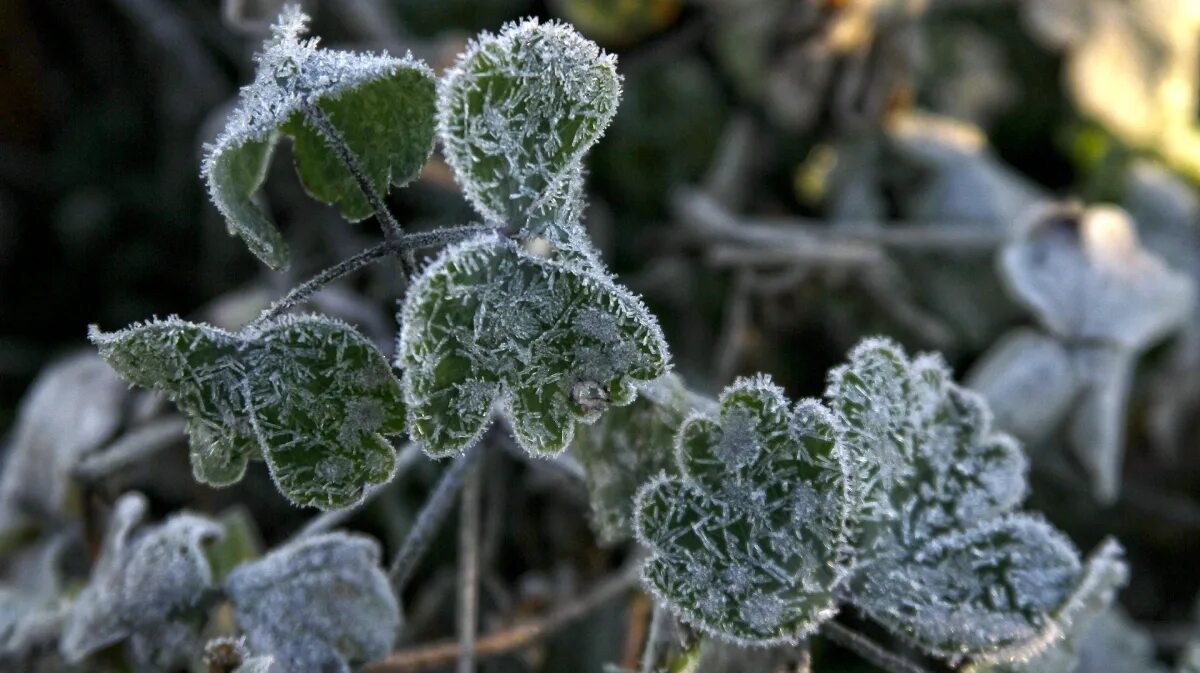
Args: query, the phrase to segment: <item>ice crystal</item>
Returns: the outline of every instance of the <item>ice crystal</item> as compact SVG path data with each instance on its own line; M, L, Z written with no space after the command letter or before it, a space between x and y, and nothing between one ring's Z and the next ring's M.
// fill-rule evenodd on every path
M379 563L381 554L378 544L369 538L341 533L330 533L300 539L277 549L264 558L240 566L227 578L226 587L239 626L245 632L250 651L274 660L270 673L297 673L303 671L349 673L352 668L390 653L401 622L400 608Z
M565 24L532 19L506 25L498 35L484 34L475 39L442 81L438 102L438 128L448 163L452 166L467 198L489 222L521 228L535 221L572 222L572 218L552 215L556 210L573 208L583 156L600 137L617 109L621 89L614 59Z
M578 423L594 423L605 405L622 406L634 401L634 381L652 380L667 371L668 353L658 324L636 297L588 267L536 257L511 241L486 236L448 249L414 282L402 311L397 359L404 372L403 386L409 414L409 433L432 457L458 454L473 444L489 424L493 406L498 406L511 425L518 443L529 453L544 456L558 454L569 445ZM577 393L592 390L585 402Z
M221 487L240 480L250 459L265 459L279 488L294 504L330 509L348 506L360 499L367 485L382 483L391 476L395 450L383 436L403 432L404 412L400 386L381 352L350 326L319 315L279 318L263 326L234 333L173 318L145 323L114 333L102 333L93 327L90 337L110 365L132 383L166 392L186 417L194 472L199 481Z
M940 358L921 356L911 362L899 347L883 339L866 340L852 352L849 363L831 372L827 395L854 460L859 502L856 537L857 565L850 581L851 601L885 626L928 651L946 657L968 656L981 660L1001 659L1045 647L1055 614L1069 605L1075 588L1085 579L1076 550L1062 534L1034 516L1012 513L1025 494L1025 458L1012 438L992 431L990 411L979 396L954 384Z
M65 624L59 648L68 661L77 663L89 654L126 639L131 661L137 671L167 671L184 662L200 646L199 632L206 620L205 595L212 585L212 575L201 544L221 534L220 526L211 520L188 514L180 514L135 535L134 530L145 514L146 500L138 494L129 494L118 500L104 543L88 584L76 599Z
M640 387L638 399L628 406L608 411L600 420L578 433L570 448L584 468L589 491L593 524L603 541L612 544L627 539L632 533L632 519L633 497L642 485L663 471L674 472L674 443L677 432L688 413L704 403L686 390L678 376L670 375Z
M219 139L207 149L203 170L211 197L226 219L230 232L241 236L255 255L274 269L288 264L287 244L254 198L264 179L268 162L281 133L292 136L297 170L309 193L322 202L338 204L346 218L359 221L373 212L357 182L321 133L309 124L307 110L318 109L328 117L376 190L384 193L390 185L403 185L416 177L433 148L436 89L432 72L422 63L411 58L318 49L316 38L302 39L309 18L295 6L286 6L257 60L255 81L242 89L239 102Z
M808 399L791 408L781 390L762 377L737 381L721 395L718 413L692 415L679 431L674 453L679 476L662 475L639 490L635 505L635 525L639 540L653 551L644 568L643 579L648 588L682 618L721 639L747 644L794 642L813 631L836 611L836 590L847 569L848 464L831 414L817 402Z

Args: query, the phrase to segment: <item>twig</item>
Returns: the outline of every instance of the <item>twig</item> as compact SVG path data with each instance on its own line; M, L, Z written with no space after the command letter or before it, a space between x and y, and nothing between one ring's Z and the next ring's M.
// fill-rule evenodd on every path
M926 669L886 649L866 636L838 622L830 620L823 623L820 628L821 635L844 648L853 652L865 660L890 673L930 673Z
M392 478L386 483L369 487L362 500L351 507L325 512L314 518L307 523L293 535L291 539L295 540L331 530L344 522L359 511L384 490L395 483L423 455L419 445L412 443L406 443L398 453Z
M642 655L640 669L641 673L652 673L658 660L660 652L659 646L662 641L662 633L665 622L668 616L665 610L655 602L653 609L649 629L646 638L645 647Z
M401 593L455 500L455 496L477 463L482 451L481 441L456 460L445 473L420 511L389 570L389 575L393 588L397 595Z
M184 438L185 422L176 416L148 423L131 431L102 450L85 457L74 469L74 475L81 480L92 482L99 481L123 468L176 444Z
M525 647L570 625L631 588L636 584L640 569L640 560L633 560L612 576L599 583L587 593L569 602L543 617L521 622L486 635L475 642L475 654L480 657L490 657ZM362 673L398 673L445 666L459 657L459 642L446 640L394 653L387 658L365 666Z
M302 303L329 284L359 270L377 260L398 251L406 251L454 243L484 233L496 231L492 228L481 226L455 227L404 235L395 240L383 242L369 248L320 272L312 278L293 289L262 312L247 328L252 329Z
M329 146L356 180L360 189L382 225L386 240L393 242L403 236L403 229L367 176L361 164L341 134L318 104L311 104L304 107L304 112L307 119L323 137ZM403 251L401 258L402 268L406 277L412 277L416 267L415 258L411 251Z
M481 472L475 469L468 477L462 492L460 506L458 600L458 637L459 653L457 665L457 673L475 673L475 642L478 619L479 553L481 482Z

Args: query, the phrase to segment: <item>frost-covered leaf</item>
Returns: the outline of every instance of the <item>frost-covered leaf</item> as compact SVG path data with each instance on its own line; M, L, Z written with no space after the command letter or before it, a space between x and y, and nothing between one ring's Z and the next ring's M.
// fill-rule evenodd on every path
M238 623L246 635L251 652L275 659L270 673L297 673L303 671L349 673L352 667L385 656L391 650L402 616L386 576L379 567L381 553L378 544L369 538L336 533L306 537L277 549L262 559L241 566L230 575L225 585Z
M83 455L98 448L113 435L122 422L124 406L128 397L125 384L93 353L71 356L46 368L33 384L22 402L7 447L1 452L5 457L3 476L0 480L0 533L6 534L39 517L61 518L68 513L71 488L71 472Z
M1067 427L1071 447L1090 479L1095 497L1100 503L1114 502L1119 493L1124 453L1128 399L1135 363L1133 354L1128 350L1109 347L1077 347L1073 353L1074 367L1082 388Z
M568 447L578 423L593 423L607 407L628 405L635 397L634 382L652 380L664 373L668 365L668 351L656 321L636 297L604 276L576 265L536 257L512 242L489 235L448 249L413 283L403 309L397 359L404 372L404 394L408 406L410 435L432 456L454 455L469 448L488 426L494 405L507 417L518 443L531 454L549 457Z
M1026 442L1035 442L1046 438L1060 423L1069 410L1079 389L1070 351L1057 339L1035 330L1019 328L1003 336L982 357L967 376L966 385L984 396L993 412L996 427Z
M577 434L571 446L572 452L584 468L590 496L593 523L603 541L610 544L627 539L632 533L632 513L634 496L642 485L663 471L674 474L674 447L676 434L688 414L703 403L685 388L682 381L675 375L668 376L640 387L638 399L626 407L610 410L598 421Z
M838 440L833 417L818 402L807 400L791 408L781 390L765 378L741 379L721 394L719 414L691 416L679 431L675 456L680 477L661 476L640 489L635 506L635 525L639 540L653 551L642 572L646 586L685 620L722 639L747 644L794 642L813 631L836 611L836 588L846 572L847 517L849 478L845 453Z
M1065 340L1103 342L1138 352L1180 326L1191 312L1196 297L1192 279L1166 266L1159 258L1142 248L1130 218L1117 208L1099 207L1080 212L1061 208L1039 212L1026 223L1022 236L1007 246L1001 256L1002 272L1013 296L1028 307L1049 331Z
M284 268L288 262L287 244L255 199L271 155L281 133L292 136L297 170L309 193L322 202L338 205L349 220L360 220L373 213L355 179L324 137L307 121L306 109L316 107L328 117L377 191L385 193L390 185L404 185L417 176L433 149L436 89L432 73L425 65L411 58L318 49L316 39L302 39L308 18L295 6L286 7L257 60L256 81L242 89L239 102L219 139L209 149L202 168L213 201L225 217L231 233L241 236L253 253L272 268Z
M582 172L581 157L598 140L615 113L620 97L620 81L613 58L565 24L530 20L506 25L498 35L484 34L477 38L443 79L438 99L438 128L448 163L452 166L467 198L488 221L523 228L533 216L554 208L555 202L568 198L570 183Z
M325 317L311 315L279 318L260 327L234 333L173 318L137 325L115 333L102 333L93 328L90 337L109 364L132 383L166 392L186 417L194 474L199 481L221 487L240 480L250 459L264 458L280 491L297 505L333 509L348 506L360 499L366 486L385 482L391 476L395 451L383 436L403 432L404 411L399 384L378 349L348 325Z
M59 533L42 539L19 552L5 554L6 584L0 584L0 670L22 670L28 667L28 660L37 650L54 641L61 632L63 621L67 613L62 593L62 561L73 537L70 533Z
M202 547L204 542L222 534L219 525L208 519L188 514L180 514L135 535L134 530L145 514L146 500L138 494L129 494L118 500L104 543L88 584L77 598L66 623L59 648L68 661L77 662L94 652L126 639L130 658L137 671L167 671L195 654L199 646L199 632L207 617L206 594L212 584L212 575Z
M1026 489L1024 456L1010 437L992 431L990 411L980 396L955 384L940 357L920 356L911 362L897 345L882 339L868 339L853 350L848 364L831 372L827 395L855 464L858 497L857 566L850 582L853 602L873 618L925 650L942 656L986 659L1037 646L1044 628L1067 602L1080 575L1079 557L1067 538L1039 519L1011 512L1022 500Z
M1127 581L1128 569L1122 558L1122 550L1116 542L1110 539L1103 542L1090 556L1070 597L1042 630L1042 642L1050 644L1038 653L1012 652L1008 661L977 662L964 668L964 673L1087 673L1094 671L1120 669L1092 666L1080 666L1081 655L1094 644L1094 630L1096 622L1112 614L1116 591Z

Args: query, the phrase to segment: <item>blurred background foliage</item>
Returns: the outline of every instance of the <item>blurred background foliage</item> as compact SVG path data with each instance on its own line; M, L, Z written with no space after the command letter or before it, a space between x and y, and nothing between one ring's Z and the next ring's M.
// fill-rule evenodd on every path
M441 71L474 33L526 15L562 18L619 56L625 91L617 118L590 158L588 227L613 268L661 319L680 371L699 392L714 394L740 374L768 371L796 398L820 394L826 373L862 335L884 332L914 349L940 349L959 373L970 372L1011 329L1039 323L1007 290L995 259L1033 205L1049 200L1121 205L1148 252L1194 281L1200 274L1200 3L1185 0L310 0L316 33L330 46L414 53ZM265 195L298 260L287 273L269 273L229 236L197 177L202 147L216 134L241 84L252 79L252 57L280 3L269 0L7 0L0 9L0 428L9 428L9 470L31 435L48 451L82 454L166 412L153 399L77 370L42 407L20 402L43 367L83 348L88 323L111 329L154 315L181 314L236 328L291 285L378 239L373 222L351 225L304 195L282 151L274 159ZM1121 601L1159 657L1173 657L1195 628L1192 612L1200 578L1200 314L1194 307L1165 337L1146 345L1128 386L1119 494L1098 501L1062 418L1053 417L1027 446L1033 460L1033 505L1087 549L1109 532L1126 544L1133 574ZM490 486L496 508L486 618L541 606L609 563L586 525L586 501L553 470L496 458ZM125 488L145 489L161 511L187 506L240 517L268 545L286 537L305 517L278 500L261 470L236 488L214 493L191 482L181 438L179 450L151 466L131 467L100 487L55 494L44 507L77 519ZM318 296L316 309L350 320L390 353L393 347L394 269L378 268ZM416 185L390 198L402 222L417 229L465 223L472 216L437 154ZM621 610L613 609L514 669L593 670L622 645ZM370 506L355 522L394 547L437 469L427 464L393 488L408 495ZM454 570L434 565L407 607L414 639L448 633ZM104 420L68 449L63 431L89 412Z

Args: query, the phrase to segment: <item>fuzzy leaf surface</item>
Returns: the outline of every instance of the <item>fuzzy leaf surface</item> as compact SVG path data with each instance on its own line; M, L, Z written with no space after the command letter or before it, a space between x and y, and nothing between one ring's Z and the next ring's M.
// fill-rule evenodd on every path
M78 596L66 622L60 642L60 651L69 662L78 663L90 654L127 638L131 660L138 671L166 671L183 662L199 646L201 630L205 622L204 594L212 586L212 576L202 544L221 535L220 525L210 520L189 514L179 514L134 536L134 529L145 514L146 500L138 494L129 494L118 501L98 559L88 584Z
M411 58L318 49L317 39L302 39L309 18L293 5L285 9L258 57L255 81L242 89L238 104L217 141L208 150L202 169L212 199L226 219L230 233L240 236L259 259L274 269L287 267L289 256L285 240L255 199L281 132L293 136L297 170L309 193L321 202L338 205L347 219L360 220L373 213L354 178L325 139L306 120L306 110L317 107L329 118L377 191L384 193L390 185L404 185L417 176L433 149L436 87L429 67Z
M377 543L369 538L338 533L331 533L304 538L273 551L264 558L240 566L227 578L226 587L238 623L246 635L250 651L273 659L272 673L311 671L347 673L359 665L385 656L391 651L401 620L400 610L386 576L379 567L381 552Z
M679 430L675 455L678 476L663 475L640 489L635 505L635 525L639 540L652 551L642 573L647 587L684 620L721 639L743 644L791 643L812 632L836 611L836 589L846 573L848 467L831 414L815 401L804 401L792 408L781 391L766 378L740 379L721 395L718 413L692 416Z
M333 509L354 504L368 485L384 482L391 476L395 452L383 435L399 434L404 428L404 410L399 383L376 347L347 324L320 316L283 317L255 330L234 333L173 318L142 324L112 334L92 330L91 338L110 365L132 383L166 392L186 417L196 480L221 487L241 479L250 459L265 459L281 492L297 505Z
M1162 260L1142 247L1131 219L1117 208L1094 208L1081 213L1067 210L1048 210L1027 222L1023 235L1003 250L1001 258L1002 274L1014 297L1028 307L1049 331L1067 340L1103 342L1138 352L1181 325L1192 311L1196 290L1191 278L1168 267Z
M438 100L438 127L448 162L454 170L466 196L487 221L521 227L567 198L571 183L581 171L581 158L603 133L618 107L621 86L614 59L566 24L530 20L506 25L498 35L484 34L475 40L443 79Z
M512 242L488 235L448 249L413 283L402 312L397 359L404 372L404 394L409 410L409 433L433 457L459 454L471 446L488 426L494 405L508 419L518 443L531 454L551 457L568 447L579 423L593 423L605 408L629 404L635 398L634 382L655 379L667 370L669 357L658 323L636 297L607 278L581 266L544 259L527 252Z
M827 396L854 460L859 498L856 540L858 563L850 582L853 603L891 630L933 654L949 657L999 658L1038 644L1055 611L1067 602L1080 575L1079 554L1062 534L1035 517L1011 513L1024 498L1026 461L1014 440L991 429L991 414L980 396L955 384L940 357L921 356L911 361L897 345L882 339L868 339L853 350L848 364L831 372Z

